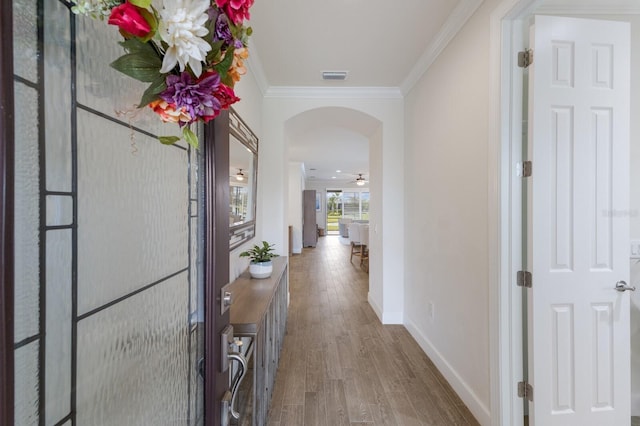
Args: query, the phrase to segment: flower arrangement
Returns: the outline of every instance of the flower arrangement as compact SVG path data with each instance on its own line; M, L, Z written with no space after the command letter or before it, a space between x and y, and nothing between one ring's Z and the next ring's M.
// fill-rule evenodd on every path
M110 64L115 69L137 80L149 84L137 107L149 107L165 122L177 123L181 127L184 139L196 148L199 140L189 126L196 121L207 122L239 100L233 89L235 84L246 72L243 61L248 58L247 42L253 30L243 24L250 16L249 9L255 0L162 0L160 9L156 9L150 0L72 0L74 13L89 16L95 19L107 20L108 24L117 26L124 39L120 44L126 53ZM172 144L181 139L176 136L159 137L161 143Z

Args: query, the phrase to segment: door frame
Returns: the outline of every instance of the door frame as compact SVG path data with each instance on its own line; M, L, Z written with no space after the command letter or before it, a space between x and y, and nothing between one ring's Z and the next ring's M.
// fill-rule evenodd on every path
M14 225L13 221L14 203L13 189L14 161L14 105L13 82L13 60L2 60L0 64L0 423L13 425L14 421L14 398L13 394L14 382L13 319L14 313L13 270L14 266L13 251ZM13 58L13 43L12 4L11 0L0 0L0 38L0 58Z
M605 0L599 5L539 8L543 0L503 0L490 16L490 102L488 167L489 173L489 208L489 229L490 335L490 364L492 425L523 426L524 406L522 400L517 397L517 383L523 378L523 325L520 293L514 283L522 258L522 234L516 231L521 222L521 186L513 184L516 173L514 165L521 158L522 84L522 71L517 68L516 59L517 52L523 49L524 20L535 12L560 15L640 14L640 7L609 6Z

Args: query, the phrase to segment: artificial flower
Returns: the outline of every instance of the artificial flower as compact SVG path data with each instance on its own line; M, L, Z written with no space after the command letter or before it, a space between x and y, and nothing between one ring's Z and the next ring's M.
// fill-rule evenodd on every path
M228 72L234 82L238 82L241 78L241 76L245 75L247 71L244 65L244 60L248 58L248 50L243 47L241 48L236 48L234 51L234 56L232 64Z
M108 20L108 24L117 26L126 33L138 37L146 37L152 29L150 25L141 14L141 9L133 5L128 1L112 9L110 16Z
M162 99L160 99L147 104L160 117L163 122L182 123L186 124L192 121L192 117L187 114L184 109L176 109L175 105L169 103Z
M194 121L200 118L208 117L217 115L222 107L220 101L216 98L215 94L220 84L220 77L216 71L208 71L199 79L194 81L190 73L185 71L178 76L174 75L169 75L166 80L167 89L159 95L161 98L170 104L174 104L179 109L183 109Z
M110 64L113 68L148 85L139 102L139 107L149 106L165 122L177 123L182 129L182 138L197 149L198 139L190 127L192 123L209 121L240 100L232 88L247 71L243 62L248 58L247 44L253 29L241 23L249 17L249 9L255 0L71 0L72 12L100 19L109 16L108 23L117 26L125 40L120 42L126 53ZM172 144L181 138L175 136L163 136L158 138L162 144ZM160 3L159 11L153 6Z
M249 20L250 18L249 8L254 4L254 0L215 0L217 6L223 9L232 21L236 24L241 24L245 20Z
M207 11L210 6L210 0L165 0L163 9L160 13L161 18L158 31L162 39L168 46L165 53L160 74L169 73L178 63L180 72L183 72L188 64L195 76L199 77L202 72L202 62L206 60L206 55L211 49L211 45L201 38L209 33L204 24L208 21Z
M230 28L227 15L223 13L219 13L215 21L215 32L213 36L213 41L223 41L228 44L232 44L234 42L234 38Z

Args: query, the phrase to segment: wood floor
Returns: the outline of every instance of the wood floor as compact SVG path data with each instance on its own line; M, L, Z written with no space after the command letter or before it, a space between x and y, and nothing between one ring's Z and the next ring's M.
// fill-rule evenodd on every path
M354 265L349 262L349 247L341 244L338 236L328 236L319 238L318 248L304 249L303 254L290 257L290 289L291 297L286 336L269 414L269 426L328 426L369 424L374 425L479 425L469 411L403 326L382 326L367 301L368 275L360 269L358 259L354 257Z

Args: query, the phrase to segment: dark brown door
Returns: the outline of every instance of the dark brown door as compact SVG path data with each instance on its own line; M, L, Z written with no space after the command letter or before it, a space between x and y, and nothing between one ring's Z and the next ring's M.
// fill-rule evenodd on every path
M221 333L229 323L229 312L221 313L221 304L220 300L222 287L228 283L229 275L229 221L228 217L229 201L229 113L225 111L206 127L204 152L206 177L205 192L206 219L207 227L205 239L206 251L205 273L206 289L213 289L206 294L206 347L205 351L206 363L205 400L207 425L218 425L222 415L221 402L225 393L229 388L228 370L222 371L221 366L222 362Z

